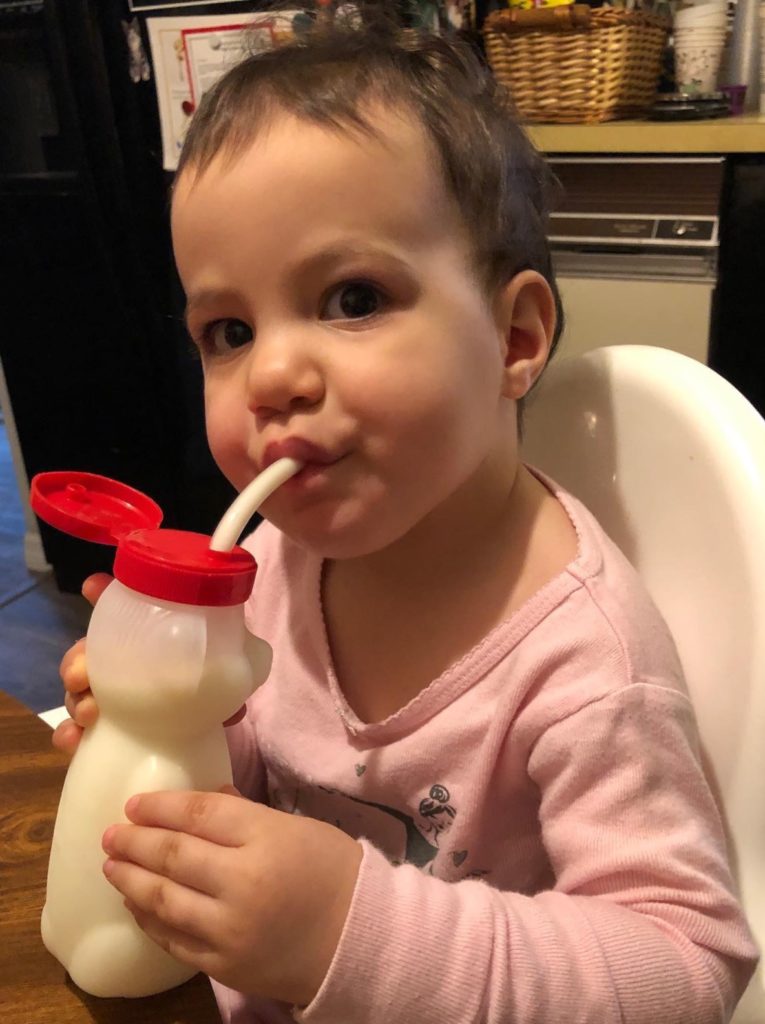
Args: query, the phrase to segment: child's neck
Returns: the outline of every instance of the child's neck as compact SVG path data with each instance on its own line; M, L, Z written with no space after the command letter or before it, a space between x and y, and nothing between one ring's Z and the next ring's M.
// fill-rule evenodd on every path
M338 574L362 582L375 591L383 588L409 593L443 589L445 580L473 576L485 553L498 543L506 544L508 527L518 522L518 506L526 504L524 476L527 472L519 465L512 465L500 474L488 473L480 475L430 514L405 535L381 551L342 563Z
M552 495L522 466L513 467L500 482L476 483L385 551L357 559L326 564L323 585L324 614L339 682L349 703L363 721L381 720L401 707L497 626L576 555L576 538L569 519Z

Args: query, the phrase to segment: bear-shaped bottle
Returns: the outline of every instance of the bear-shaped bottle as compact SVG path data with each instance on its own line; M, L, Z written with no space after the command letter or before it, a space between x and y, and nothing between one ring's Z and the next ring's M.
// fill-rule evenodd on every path
M100 712L96 723L85 731L68 770L59 805L50 854L46 900L41 923L43 941L78 986L94 996L140 997L160 992L187 981L196 971L168 955L139 928L116 889L103 876L102 835L109 825L125 820L124 805L133 794L169 789L215 791L233 780L223 725L268 675L272 655L268 644L247 632L242 607L253 585L256 568L252 555L235 545L228 551L211 551L209 536L157 528L163 513L149 498L120 484L92 474L47 473L33 479L31 498L33 509L49 523L86 539L117 543L113 580L104 592L91 615L86 644L87 671Z

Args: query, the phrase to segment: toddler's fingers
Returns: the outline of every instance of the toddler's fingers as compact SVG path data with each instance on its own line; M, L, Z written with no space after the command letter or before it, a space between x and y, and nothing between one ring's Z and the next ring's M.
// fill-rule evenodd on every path
M82 638L73 645L65 654L61 661L59 670L66 689L75 694L89 688L89 684L86 669L85 652L86 638ZM87 578L83 584L82 590L83 594L90 603L95 605L103 592L113 579L110 575L103 573L96 573Z
M79 695L67 694L65 701L65 705L71 717L80 728L86 728L94 724L98 716L98 707L94 697L89 692Z
M86 638L82 638L78 641L66 652L61 661L59 671L66 688L71 692L76 693L89 688L89 683L86 672L85 654ZM91 604L95 605L103 592L113 579L110 575L103 573L98 573L90 576L83 582L82 593Z
M83 730L73 721L70 719L59 724L54 731L52 737L52 743L54 747L70 757L73 755L80 741Z
M85 639L79 641L64 655L60 667L60 674L66 690L71 693L79 693L89 688L89 681L87 673L85 651Z
M113 581L113 577L105 573L95 573L90 576L84 581L81 591L83 595L90 604L94 606L107 586Z
M77 641L69 648L67 650L63 656L60 663L60 672L62 675L69 665L78 655L83 653L85 649L86 639L84 637Z

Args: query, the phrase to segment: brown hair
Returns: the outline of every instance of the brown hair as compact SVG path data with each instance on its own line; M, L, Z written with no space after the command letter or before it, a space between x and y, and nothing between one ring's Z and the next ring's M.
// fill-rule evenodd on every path
M193 118L179 161L178 174L189 168L201 174L218 154L234 158L242 152L273 115L281 110L309 122L341 130L357 130L374 135L374 127L364 115L373 101L411 111L422 125L439 155L446 185L457 202L473 243L477 270L489 291L526 268L541 272L553 289L558 317L553 350L560 335L564 321L545 230L552 175L512 114L508 99L471 48L463 42L434 35L404 31L384 17L368 12L354 24L317 25L277 48L250 56L231 70L206 94Z

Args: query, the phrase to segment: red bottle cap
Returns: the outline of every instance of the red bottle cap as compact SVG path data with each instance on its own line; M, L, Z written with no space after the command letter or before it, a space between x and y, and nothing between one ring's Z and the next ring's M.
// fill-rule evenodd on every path
M162 509L149 497L127 485L96 474L73 471L56 471L38 474L31 481L30 504L36 514L48 524L63 532L81 539L108 545L116 545L121 537L137 529L154 529L160 527L163 517Z
M31 482L30 505L37 515L50 525L80 539L117 546L114 570L116 578L131 589L158 599L193 605L228 606L243 603L251 593L257 566L250 553L237 546L227 552L211 551L209 536L185 531L158 529L164 515L159 506L144 494L124 484L96 474L60 471L37 474Z

